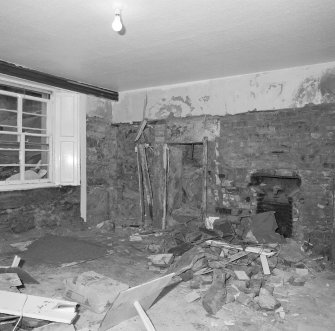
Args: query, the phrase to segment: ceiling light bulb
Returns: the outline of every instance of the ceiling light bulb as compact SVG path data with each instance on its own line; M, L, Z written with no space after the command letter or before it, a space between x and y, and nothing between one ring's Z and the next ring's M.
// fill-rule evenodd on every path
M118 9L116 9L115 12L115 17L112 24L112 29L117 32L120 32L122 29L121 14L120 10Z

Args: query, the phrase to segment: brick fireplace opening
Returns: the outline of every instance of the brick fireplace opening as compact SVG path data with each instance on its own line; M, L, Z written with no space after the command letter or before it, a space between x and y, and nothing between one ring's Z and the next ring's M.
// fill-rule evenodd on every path
M296 175L288 176L276 175L268 173L256 172L251 177L251 185L257 188L257 202L256 213L260 213L268 211L275 211L275 216L278 227L277 232L284 236L286 238L292 236L293 228L293 197L301 185L301 178Z

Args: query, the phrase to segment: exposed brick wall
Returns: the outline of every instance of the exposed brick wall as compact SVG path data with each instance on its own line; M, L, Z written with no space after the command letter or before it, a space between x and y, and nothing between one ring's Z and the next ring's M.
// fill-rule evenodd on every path
M221 117L221 133L215 144L216 153L212 183L214 183L219 173L224 179L221 184L212 186L212 192L218 192L215 205L232 209L249 209L254 211L256 206L256 192L249 186L251 173L262 170L269 172L274 170L280 175L297 175L301 177L302 182L300 190L294 198L294 225L295 235L309 239L317 246L323 247L328 245L333 216L332 196L335 165L335 105L308 106L302 109L292 109L264 112L254 112L238 115Z

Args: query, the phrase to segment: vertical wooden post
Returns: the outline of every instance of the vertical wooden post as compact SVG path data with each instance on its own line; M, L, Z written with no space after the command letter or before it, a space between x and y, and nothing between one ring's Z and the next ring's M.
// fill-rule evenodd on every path
M149 174L147 161L145 148L143 144L138 144L138 149L140 152L141 165L142 169L144 187L145 191L145 195L147 203L151 225L153 221L153 201L152 192Z
M163 147L163 160L164 176L163 195L163 210L162 225L162 229L165 230L166 228L166 224L167 204L167 178L168 174L169 160L168 156L169 154L169 150L167 144L164 144Z
M139 185L140 203L141 222L141 226L144 226L145 221L144 214L145 216L144 198L143 193L144 195L143 188L143 178L141 164L140 150L139 149L138 144L136 145L137 161L138 180Z
M202 199L202 216L203 220L205 220L207 216L207 182L208 162L208 137L204 137L203 140L203 157L202 161L203 167L203 180Z

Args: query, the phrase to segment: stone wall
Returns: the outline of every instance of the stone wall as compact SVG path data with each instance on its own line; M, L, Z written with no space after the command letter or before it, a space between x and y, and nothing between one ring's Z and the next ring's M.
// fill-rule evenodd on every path
M59 227L64 227L72 229L77 229L81 228L82 224L80 217L80 187L65 186L58 188L48 188L19 191L0 192L0 228L2 233L7 232L20 233L35 228L41 229L46 228L51 229L55 229Z
M95 225L108 219L112 220L117 224L138 224L140 215L139 207L138 183L135 147L134 141L139 125L126 124L121 126L112 124L104 119L95 116L87 118L87 188L88 192L87 219L89 225Z
M320 251L327 249L330 239L330 230L334 219L333 202L333 181L335 169L335 104L324 104L322 105L309 105L299 109L290 109L271 111L255 112L217 117L206 116L179 118L171 118L159 123L151 122L144 134L146 138L141 142L147 142L155 149L162 148L162 142L174 144L200 142L204 136L209 136L208 151L208 215L236 215L244 213L256 213L257 189L252 183L251 178L252 174L259 173L286 177L301 178L301 184L293 196L293 236L310 241L314 244L315 249ZM111 211L120 222L139 223L139 201L135 146L134 139L140 123L109 126L100 123L106 130L104 140L110 134L116 150L104 149L110 155L109 174L113 180L108 184L113 193L114 200L110 206ZM161 153L147 149L151 161L149 169L154 189L154 197L160 195L160 185L155 185L156 180L161 183L161 174L155 167L161 163L155 161L155 157L161 157ZM198 183L201 179L199 167L190 167L189 160L183 160L184 169L197 171L196 177L187 172L186 178L195 178ZM201 147L197 145L194 162L198 163L201 158ZM181 153L174 153L173 157L184 155L184 159L189 158L190 148ZM191 195L189 189L195 183L190 183L185 186L183 194ZM154 223L159 227L162 213L154 213L158 219ZM90 174L97 180L98 166ZM179 203L172 197L168 199L180 207ZM180 162L174 159L174 164ZM176 183L175 179L168 178ZM193 205L198 204L193 200Z

